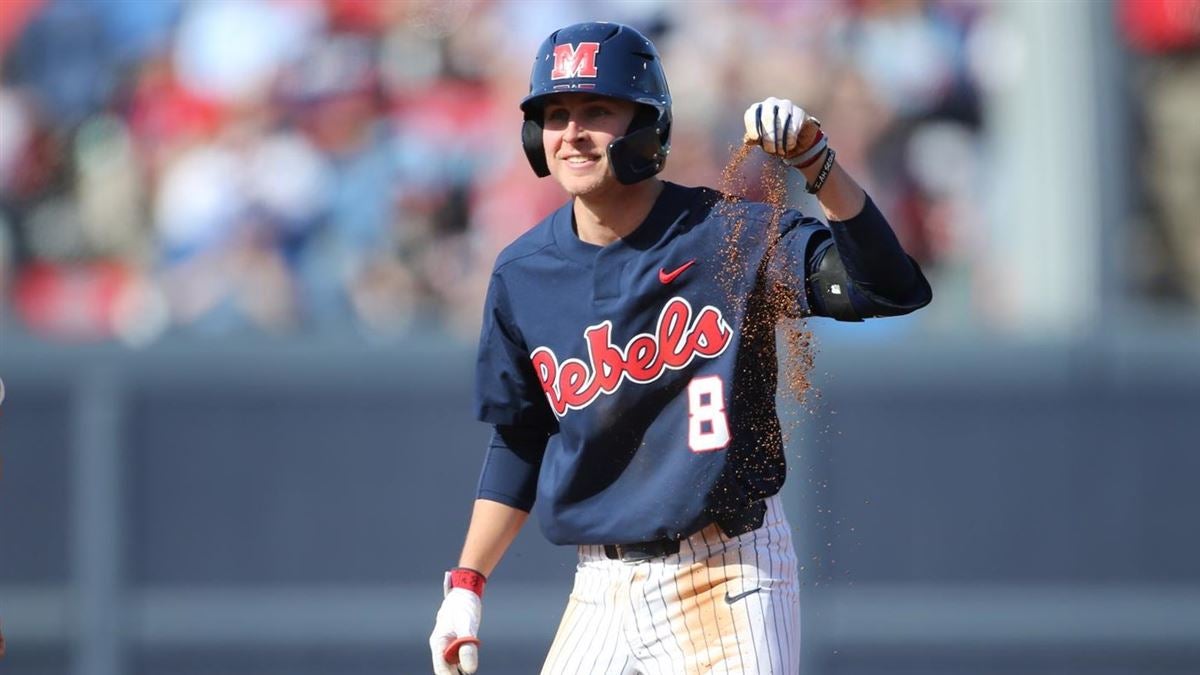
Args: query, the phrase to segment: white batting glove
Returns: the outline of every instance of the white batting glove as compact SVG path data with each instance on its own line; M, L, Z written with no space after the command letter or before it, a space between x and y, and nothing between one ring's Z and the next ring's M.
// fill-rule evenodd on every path
M437 613L434 627L429 639L434 675L471 675L478 670L479 654L477 636L482 614L482 603L479 595L467 588L450 588L450 573L447 572L444 583L444 599ZM446 651L453 647L451 654Z
M794 166L801 165L816 157L825 147L826 141L820 130L820 121L789 100L770 97L749 107L744 114L745 134L744 141L748 144L758 144L768 153L782 158Z

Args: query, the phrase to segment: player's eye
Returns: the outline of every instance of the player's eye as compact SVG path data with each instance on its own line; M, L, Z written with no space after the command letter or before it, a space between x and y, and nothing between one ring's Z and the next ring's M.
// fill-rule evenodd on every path
M569 112L564 108L547 108L544 113L544 119L543 123L545 127L552 129L560 129L565 128L569 121L570 117Z

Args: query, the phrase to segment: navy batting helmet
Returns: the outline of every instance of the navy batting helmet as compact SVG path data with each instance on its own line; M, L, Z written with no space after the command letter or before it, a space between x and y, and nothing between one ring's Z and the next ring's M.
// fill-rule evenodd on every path
M568 26L552 33L538 49L531 75L529 94L520 102L525 118L522 133L524 151L535 173L541 177L549 175L542 139L544 97L565 92L591 93L631 101L642 106L625 134L611 142L607 149L609 162L618 181L624 184L632 184L650 177L662 170L668 153L671 122L671 99L660 58L652 42L635 29L618 23L588 22Z

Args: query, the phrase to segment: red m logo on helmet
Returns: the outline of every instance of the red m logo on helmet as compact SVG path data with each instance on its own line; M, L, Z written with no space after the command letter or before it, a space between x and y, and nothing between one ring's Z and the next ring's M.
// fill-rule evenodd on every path
M582 42L577 45L565 44L556 45L554 52L554 66L550 76L552 80L583 77L592 78L597 77L596 57L600 48L600 42Z

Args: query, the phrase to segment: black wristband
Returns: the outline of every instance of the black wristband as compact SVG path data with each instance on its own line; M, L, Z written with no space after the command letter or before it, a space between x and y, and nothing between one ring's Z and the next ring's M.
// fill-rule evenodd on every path
M811 194L816 194L824 185L832 169L836 154L832 147L826 149L826 157L821 169L816 178L812 183L806 184L806 191Z

